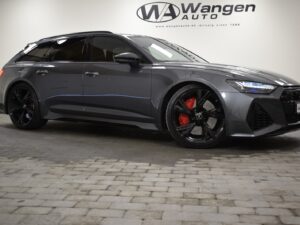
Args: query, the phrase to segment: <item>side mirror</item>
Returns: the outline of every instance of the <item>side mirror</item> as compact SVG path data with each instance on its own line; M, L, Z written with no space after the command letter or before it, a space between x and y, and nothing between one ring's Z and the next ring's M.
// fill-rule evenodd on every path
M115 63L116 62L126 64L130 64L132 66L138 66L140 62L140 60L139 56L134 53L130 52L124 52L126 53L121 53L114 56Z

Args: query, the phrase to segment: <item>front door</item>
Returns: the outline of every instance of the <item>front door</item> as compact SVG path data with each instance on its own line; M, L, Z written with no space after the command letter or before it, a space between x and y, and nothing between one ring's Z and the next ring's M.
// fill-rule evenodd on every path
M115 37L107 36L98 36L91 38L89 48L91 62L87 63L85 67L84 82L84 95L85 111L92 116L110 119L116 119L146 122L152 122L153 120L150 110L151 80L151 66L143 63L137 68L133 67L128 64L122 64L114 62L114 55L125 52L133 52L139 55L137 51L124 40Z

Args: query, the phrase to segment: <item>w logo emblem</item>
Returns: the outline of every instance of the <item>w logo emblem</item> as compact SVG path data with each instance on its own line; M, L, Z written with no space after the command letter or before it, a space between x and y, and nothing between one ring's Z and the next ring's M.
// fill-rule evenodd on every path
M158 23L170 21L178 17L180 13L180 9L175 5L170 3L164 2L155 2L153 3L149 3L142 6L137 10L137 16L141 19L148 22Z

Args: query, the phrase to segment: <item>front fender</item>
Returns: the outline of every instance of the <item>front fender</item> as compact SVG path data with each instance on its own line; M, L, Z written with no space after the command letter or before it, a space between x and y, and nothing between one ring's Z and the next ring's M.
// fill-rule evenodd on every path
M165 113L166 107L170 98L171 98L174 93L182 87L189 84L198 84L206 86L216 93L221 103L224 110L225 116L225 125L226 123L227 113L227 109L225 106L225 99L226 95L224 93L228 92L228 89L232 91L226 82L226 78L224 76L216 75L209 73L204 74L200 74L197 72L190 72L182 75L179 71L173 72L177 76L167 76L166 82L162 83L165 85L162 89L162 84L157 84L157 82L161 80L156 77L152 83L152 105L154 112L153 114L156 115L155 121L157 126L162 130L166 129L165 122Z

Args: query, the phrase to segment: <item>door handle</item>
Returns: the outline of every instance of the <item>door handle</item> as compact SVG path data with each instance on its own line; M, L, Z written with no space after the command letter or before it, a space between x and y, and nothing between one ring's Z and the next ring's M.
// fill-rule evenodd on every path
M48 74L48 70L37 70L36 73L37 75L46 76L44 75Z
M99 72L85 72L85 76L92 77L96 77L100 75Z

